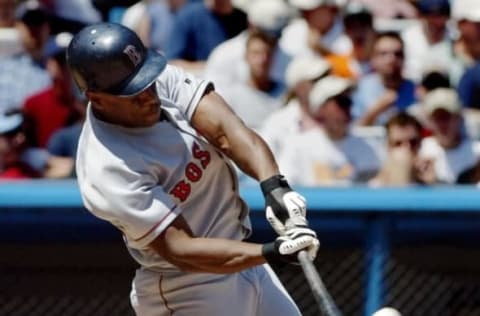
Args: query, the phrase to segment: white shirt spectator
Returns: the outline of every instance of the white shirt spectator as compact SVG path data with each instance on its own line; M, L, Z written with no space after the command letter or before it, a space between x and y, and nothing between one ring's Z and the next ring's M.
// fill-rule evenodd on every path
M317 55L308 45L308 25L305 19L301 18L296 18L284 29L280 42L280 47L288 54L292 56L303 55ZM340 19L338 19L333 26L326 34L322 36L321 41L322 45L331 50L333 54L346 55L351 54L352 46L350 39L344 34L342 24Z
M292 9L282 0L263 0L249 3L246 9L249 25L248 29L234 37L218 45L210 54L207 60L204 75L207 79L215 83L216 90L222 94L223 88L237 82L246 82L249 77L249 73L248 66L245 60L245 53L248 39L251 32L259 31L273 38L279 38L284 27L286 26L292 15ZM272 63L270 67L270 77L273 81L284 83L285 70L291 59L277 44L274 51Z
M292 99L287 105L270 114L264 121L258 132L267 143L277 159L282 156L284 149L289 150L285 143L286 135L290 137L302 132L301 121L302 112L297 99Z
M340 185L347 185L358 181L362 181L366 177L374 175L380 166L380 162L371 146L366 143L363 139L350 135L341 140L333 143L320 128L315 128L300 134L294 135L288 139L290 146L278 160L280 170L289 180L291 184L303 186Z
M248 35L248 31L244 31L235 37L224 42L215 48L210 55L207 61L204 77L215 84L215 89L221 94L230 84L240 82L245 83L248 79L248 66L244 58ZM277 45L274 55L270 72L271 78L278 82L285 82L285 71L288 64L291 60L290 56Z
M257 131L269 114L280 108L282 104L280 96L275 92L268 94L252 87L246 84L238 84L231 86L224 92L223 96L230 105L234 111L244 122L247 126Z
M434 168L438 181L449 184L454 184L461 173L474 166L480 157L480 147L478 143L473 142L469 139L464 139L456 148L450 149L446 149L441 146L434 137L427 137L422 141L419 156L423 158L434 160Z
M449 74L451 66L454 61L453 50L450 40L446 37L440 42L433 45L429 43L424 31L422 23L416 23L405 29L401 34L403 40L405 44L405 76L410 79L416 82L419 82L424 74L432 71L436 71Z

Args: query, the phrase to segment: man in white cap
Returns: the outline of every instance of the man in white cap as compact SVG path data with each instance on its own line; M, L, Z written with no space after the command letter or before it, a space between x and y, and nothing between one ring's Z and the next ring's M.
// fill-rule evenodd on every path
M298 56L291 61L288 66L286 72L286 83L288 90L286 95L285 106L271 114L263 123L259 131L261 135L269 145L276 157L280 157L288 146L285 142L286 137L306 131L316 125L309 112L309 102L308 97L311 89L315 82L329 73L330 67L328 63L322 58L313 56Z
M352 81L335 76L328 76L315 83L309 95L310 112L317 122L317 126L304 133L298 134L288 138L289 150L279 161L280 169L290 177L291 181L297 185L308 186L341 185L367 181L376 173L379 167L379 160L373 148L363 139L351 135L349 128L351 120L350 110L351 106L350 92L352 88Z
M247 82L249 75L248 66L244 58L246 49L247 40L250 33L260 31L275 39L279 38L283 29L287 24L292 14L291 8L282 0L263 0L261 1L253 1L246 6L248 21L249 25L247 29L235 37L224 42L214 49L207 60L204 76L215 84L217 91L222 91L231 84L235 82ZM291 58L280 48L276 45L271 70L271 77L278 82L283 83L284 81L285 69Z
M281 39L280 44L285 51L291 55L316 55L325 56L331 54L342 55L346 55L350 54L352 47L351 42L344 32L343 27L338 0L289 0L289 3L300 12L300 18L295 19L286 27Z
M459 31L460 42L463 46L463 49L465 54L465 58L470 58L474 61L480 57L480 46L478 42L480 38L480 30L478 26L480 22L480 2L473 0L453 0L452 5L451 14L453 19L457 22L457 26Z
M461 174L467 172L477 164L480 156L479 147L468 137L463 133L462 124L461 103L455 90L447 88L439 88L432 91L426 95L423 105L428 116L433 135L422 140L419 154L421 158L432 160L435 172L435 179L432 179L432 183L446 183L451 184L456 183Z

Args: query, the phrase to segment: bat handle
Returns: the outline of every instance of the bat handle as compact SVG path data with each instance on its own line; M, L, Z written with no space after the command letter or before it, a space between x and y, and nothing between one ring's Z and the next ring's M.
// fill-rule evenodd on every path
M335 304L332 298L328 292L315 267L305 250L301 250L303 251L299 251L297 256L312 291L314 297L318 305L322 311L326 316L341 316L341 313Z

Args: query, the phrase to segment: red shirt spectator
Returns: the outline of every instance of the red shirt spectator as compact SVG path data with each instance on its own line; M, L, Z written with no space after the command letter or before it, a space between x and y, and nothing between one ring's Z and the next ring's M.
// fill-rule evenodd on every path
M50 40L46 47L47 63L47 69L51 75L53 82L52 86L49 88L29 97L25 102L23 108L26 117L31 139L34 145L38 147L45 148L51 135L57 130L76 121L76 112L74 109L75 96L72 84L73 81L65 60L65 50L73 36L69 33L61 33Z
M66 102L60 98L53 87L46 90L28 98L24 105L24 113L28 119L28 123L32 129L33 135L33 140L36 146L44 148L47 144L50 137L55 131L67 125L69 121L72 111L70 104L70 101Z
M0 173L0 179L10 179L8 180L17 179L17 180L24 179L28 179L37 178L41 177L41 174L37 171L27 164L20 161L17 165L10 166Z

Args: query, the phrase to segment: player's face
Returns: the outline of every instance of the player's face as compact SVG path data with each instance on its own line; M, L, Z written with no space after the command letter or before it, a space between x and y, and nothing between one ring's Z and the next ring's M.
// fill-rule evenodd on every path
M138 127L148 127L153 125L159 121L161 111L160 106L160 100L156 91L155 85L154 84L142 92L136 95L127 97L122 97L101 93L88 93L87 95L93 102L95 110L101 117L99 118L111 123L133 128Z

